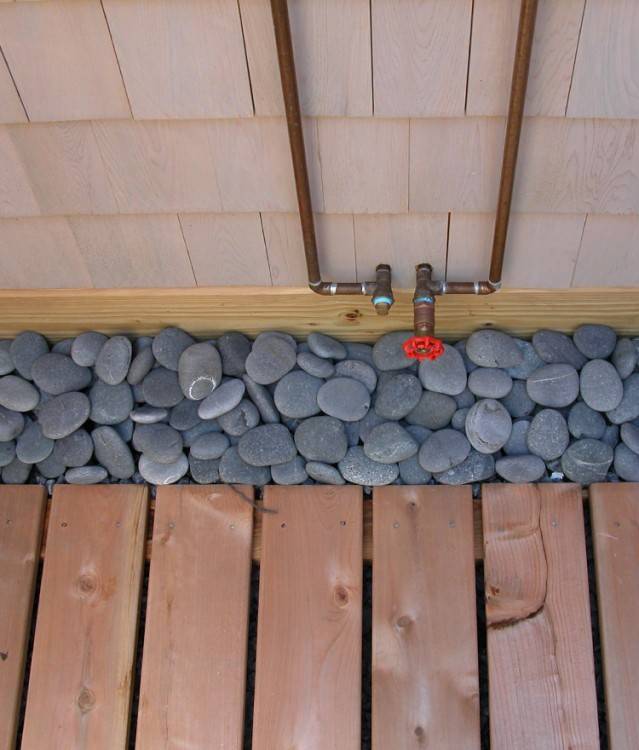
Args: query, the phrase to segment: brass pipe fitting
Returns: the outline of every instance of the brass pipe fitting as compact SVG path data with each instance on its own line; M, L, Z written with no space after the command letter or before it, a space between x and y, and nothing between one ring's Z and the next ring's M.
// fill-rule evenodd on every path
M376 284L371 300L378 315L387 315L394 302L394 297L392 287L391 267L387 264L379 264L376 268Z

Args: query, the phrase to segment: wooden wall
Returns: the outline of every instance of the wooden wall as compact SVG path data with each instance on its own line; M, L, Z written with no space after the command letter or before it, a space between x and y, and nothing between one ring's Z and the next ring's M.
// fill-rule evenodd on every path
M304 284L305 271L268 0L0 0L0 286L4 288L248 285L285 286ZM306 126L308 153L324 275L345 280L369 278L377 262L391 262L398 285L411 286L415 261L428 260L451 280L486 276L519 0L289 0ZM639 286L639 2L635 0L541 0L504 282L511 287Z

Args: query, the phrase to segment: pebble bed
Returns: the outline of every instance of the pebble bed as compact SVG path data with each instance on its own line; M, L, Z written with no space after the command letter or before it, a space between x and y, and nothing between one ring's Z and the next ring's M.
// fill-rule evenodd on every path
M51 345L39 333L27 332L0 342L0 478L5 484L143 482L159 485L179 482L269 484L356 484L370 487L395 483L455 485L486 481L526 482L567 480L585 484L604 481L639 481L639 339L620 338L607 326L583 325L570 337L557 331L539 330L529 342L492 329L477 331L464 341L446 345L443 357L418 363L405 357L402 347L410 332L384 334L374 345L344 342L316 332L300 343L284 332L264 332L253 341L238 332L225 333L215 340L199 342L179 328L166 328L154 337L130 338L90 332Z

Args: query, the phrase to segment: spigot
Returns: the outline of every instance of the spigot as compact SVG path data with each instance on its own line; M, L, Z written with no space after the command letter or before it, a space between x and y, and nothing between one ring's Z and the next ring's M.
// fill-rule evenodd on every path
M379 264L376 268L376 283L372 298L372 302L378 315L387 315L394 302L394 299L391 282L391 267L387 264Z
M432 271L432 265L425 263L416 265L416 286L413 299L414 313L414 336L408 339L403 346L406 356L420 361L425 359L434 360L444 353L443 343L438 339L434 337L435 319L435 298L431 291Z

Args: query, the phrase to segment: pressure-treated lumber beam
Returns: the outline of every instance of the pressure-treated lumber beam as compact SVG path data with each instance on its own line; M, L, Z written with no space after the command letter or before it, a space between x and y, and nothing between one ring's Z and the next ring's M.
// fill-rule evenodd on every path
M378 316L367 299L346 297L319 297L308 290L297 288L226 287L190 289L53 290L0 290L0 337L9 337L24 329L37 330L54 339L60 339L90 329L112 333L151 334L168 325L178 325L198 336L215 335L227 330L239 330L252 335L268 329L284 330L301 337L318 330L350 341L372 341L389 330L411 329L413 324L412 292L397 292L395 305L389 316ZM453 339L462 337L481 327L496 327L524 336L544 327L570 332L581 323L592 322L608 324L623 334L639 334L639 288L555 290L505 290L490 296L456 295L438 297L435 332L440 336Z

